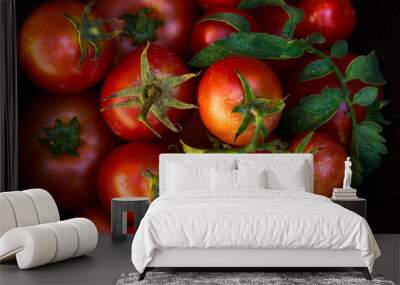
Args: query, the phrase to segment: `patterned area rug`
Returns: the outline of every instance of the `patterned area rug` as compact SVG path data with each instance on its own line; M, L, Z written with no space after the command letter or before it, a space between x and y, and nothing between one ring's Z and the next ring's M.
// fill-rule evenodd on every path
M372 274L373 280L371 281L366 280L360 272L321 272L317 273L311 272L281 272L277 273L271 272L148 272L144 280L138 281L139 273L133 273L123 274L117 282L117 285L134 285L138 284L142 285L151 284L163 285L165 284L176 285L197 284L228 285L264 284L269 285L296 285L300 284L343 285L357 285L361 284L372 285L396 285L392 281L384 280L382 276Z

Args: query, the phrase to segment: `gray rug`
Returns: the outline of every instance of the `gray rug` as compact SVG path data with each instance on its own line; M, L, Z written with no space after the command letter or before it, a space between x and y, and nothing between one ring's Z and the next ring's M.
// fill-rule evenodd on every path
M144 280L137 281L139 273L134 273L122 274L116 285L134 285L138 284L143 285L150 284L165 285L163 284L176 285L196 284L229 285L264 284L269 285L292 285L305 284L338 285L357 285L361 284L376 285L396 285L392 281L384 280L382 276L377 275L373 275L373 281L366 280L360 272L323 272L319 273L309 272L281 272L277 273L271 272L148 272Z

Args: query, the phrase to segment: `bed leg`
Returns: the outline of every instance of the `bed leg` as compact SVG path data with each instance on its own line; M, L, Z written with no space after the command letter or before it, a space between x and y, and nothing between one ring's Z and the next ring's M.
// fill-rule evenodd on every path
M143 272L139 274L138 281L142 281L145 277L148 270L146 267Z
M360 271L362 272L366 280L372 280L371 276L367 267L357 267L359 268L354 268L355 270Z

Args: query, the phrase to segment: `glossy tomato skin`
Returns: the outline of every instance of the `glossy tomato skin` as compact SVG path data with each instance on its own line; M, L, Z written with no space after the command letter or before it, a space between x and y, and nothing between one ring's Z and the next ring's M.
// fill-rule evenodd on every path
M213 147L212 143L210 141L208 136L208 132L201 119L199 113L196 109L192 114L189 115L182 127L182 131L179 133L172 133L161 139L160 144L164 146L172 151L177 152L183 152L182 146L180 141L182 141L186 144L192 147L198 148L209 149Z
M20 175L21 183L24 188L43 188L50 192L54 198L62 214L72 214L95 203L97 199L96 182L99 165L104 158L112 149L118 145L118 141L104 122L98 109L98 100L96 94L86 92L81 94L46 95L36 96L29 104L20 118L19 135ZM73 156L66 154L55 156L46 145L39 143L38 138L44 136L43 128L54 126L56 119L60 119L65 123L69 122L73 117L77 118L81 126L81 137L82 143L77 150L80 156Z
M295 106L299 104L300 100L305 97L314 94L320 94L324 86L340 88L340 84L334 73L322 78L305 81L300 81L299 76L301 72L307 64L318 58L314 56L309 56L304 58L295 70L289 77L285 85L285 91L288 96L287 105L287 110L291 109ZM334 117L321 127L321 129L328 133L337 140L345 147L349 147L351 139L352 125L351 119L346 115L349 111L347 104L342 103ZM352 52L342 59L335 59L335 62L343 74L349 64L358 55ZM368 86L359 80L354 80L348 83L348 86L351 99L361 89ZM367 108L359 105L353 105L358 123L364 120L367 113ZM382 90L379 91L382 95Z
M282 36L282 31L285 24L289 19L288 15L281 7L277 6L267 6L263 7L258 7L251 10L251 14L255 19L261 31L273 35Z
M64 13L79 20L85 5L77 1L64 0L47 2L33 11L23 24L19 32L19 40L18 44L19 60L23 69L31 80L40 88L56 93L71 93L81 91L95 84L104 76L111 64L114 52L113 42L107 41L100 43L101 51L101 55L97 60L92 61L87 58L80 67L80 58L81 52L77 37L77 33L72 24L64 17ZM90 15L94 19L103 17L95 8Z
M140 73L140 57L144 48L137 49L125 58L109 73L102 87L100 103L102 108L122 101L125 99L116 98L105 101L105 98L117 92L127 88L139 85L141 80ZM155 134L137 119L141 109L142 108L134 107L128 108L111 108L106 110L102 113L107 123L115 134L125 140L132 141L150 141L156 138ZM151 70L156 77L161 78L185 74L188 70L185 64L175 55L164 48L152 45L148 48L148 59ZM186 103L192 103L193 99L194 83L190 79L172 90L170 94L175 98ZM162 135L170 131L151 113L148 113L148 122ZM184 117L187 111L169 108L166 113L173 123L179 123Z
M326 38L326 42L322 46L327 47L339 40L343 40L348 38L354 30L356 23L356 13L350 0L303 0L298 4L298 8L304 10L305 20L297 26L295 34L298 37L303 38L317 32L321 34Z
M193 54L197 53L202 49L213 43L218 40L225 38L232 33L237 32L237 30L228 24L224 23L220 21L205 21L203 22L198 22L194 27L192 34L191 45ZM239 15L244 17L249 21L251 31L258 31L257 25L255 21L250 14L243 10L232 8L216 8L206 13L203 18L219 13L230 13Z
M242 115L238 113L232 113L234 106L241 104L244 99L244 93L243 88L237 73L240 72L248 81L256 97L261 97L273 100L278 100L282 99L282 92L279 80L272 70L262 61L252 58L241 56L233 56L221 60L215 63L206 71L201 80L198 92L198 101L200 114L203 122L207 129L216 137L220 140L228 144L240 146L249 144L253 136L255 127L254 124L250 125L236 140L234 139L236 132L242 121ZM264 123L268 131L271 132L276 128L280 119L280 113L264 117Z
M237 6L240 2L240 0L198 0L198 2L201 8L206 11L217 8L233 8Z
M127 14L136 14L140 8L148 8L153 9L149 17L163 21L163 25L157 28L156 33L156 40L151 43L164 47L175 53L181 57L187 59L190 55L190 39L193 26L197 19L197 6L194 0L141 0L98 0L97 5L102 13L108 18L120 18ZM120 35L114 40L117 50L117 58L119 59L125 56L137 48L138 44L128 36Z
M332 197L333 188L342 186L344 175L344 162L347 156L346 152L342 146L338 142L328 135L322 132L316 131L306 147L304 153L313 153L313 169L314 183L313 192L316 194L323 195L327 197ZM294 152L296 148L305 136L306 132L295 137L292 141L289 151Z
M131 197L131 196L152 198L152 194L150 190L152 180L144 176L144 171L147 170L153 173L158 173L158 167L159 155L164 151L161 147L155 144L145 143L130 143L122 146L112 151L102 163L98 176L98 193L103 207L110 212L111 208L111 199L117 197Z

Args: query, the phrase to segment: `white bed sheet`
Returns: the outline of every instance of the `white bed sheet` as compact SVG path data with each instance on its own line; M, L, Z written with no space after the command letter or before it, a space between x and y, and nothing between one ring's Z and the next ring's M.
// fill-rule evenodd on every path
M242 189L238 191L221 191L215 193L200 191L188 191L167 193L155 200L151 205L139 227L132 243L132 261L136 269L141 273L152 259L155 249L178 248L260 248L283 249L353 249L360 250L361 255L370 271L372 271L374 260L381 254L367 222L360 216L332 202L328 198L318 195L305 192L256 189Z

